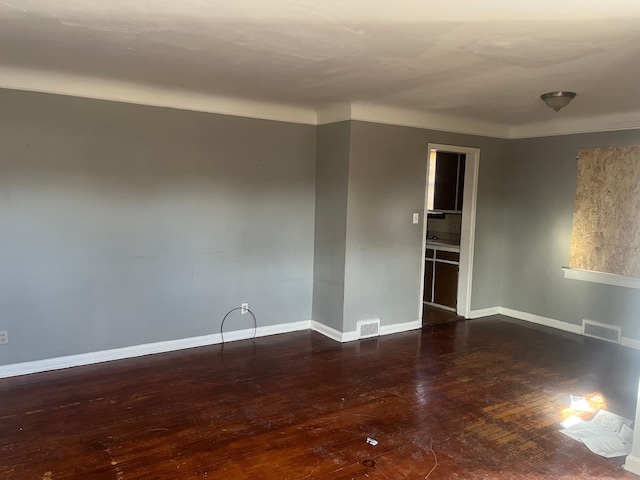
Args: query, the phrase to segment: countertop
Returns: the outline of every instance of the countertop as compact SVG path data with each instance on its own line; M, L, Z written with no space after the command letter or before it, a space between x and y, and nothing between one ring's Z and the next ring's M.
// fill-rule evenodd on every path
M456 252L460 252L460 245L452 241L441 239L434 240L432 239L427 239L426 247L438 250L442 250Z

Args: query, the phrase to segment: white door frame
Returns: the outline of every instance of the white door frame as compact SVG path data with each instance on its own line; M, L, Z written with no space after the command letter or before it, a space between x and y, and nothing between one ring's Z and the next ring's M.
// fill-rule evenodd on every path
M461 232L460 249L460 257L457 298L457 314L468 319L471 309L472 278L474 249L476 213L478 179L479 169L480 149L476 148L429 143L427 153L427 175L425 179L425 194L423 218L423 228L421 258L422 267L421 276L420 319L422 319L424 306L423 302L424 288L425 259L427 224L427 204L429 163L432 151L443 151L466 154Z

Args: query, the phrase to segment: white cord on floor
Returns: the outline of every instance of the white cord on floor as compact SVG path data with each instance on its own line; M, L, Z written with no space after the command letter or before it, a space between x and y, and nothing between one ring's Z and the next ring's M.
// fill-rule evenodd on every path
M438 465L438 461L437 456L434 450L432 445L433 437L431 437L430 442L430 450L434 457L435 463L431 470L429 472L424 478L425 478L425 480L429 478L430 474L431 475Z

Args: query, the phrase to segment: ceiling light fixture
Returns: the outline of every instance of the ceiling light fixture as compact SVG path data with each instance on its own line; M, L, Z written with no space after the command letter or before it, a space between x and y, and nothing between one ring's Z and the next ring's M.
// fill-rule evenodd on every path
M549 92L541 95L540 97L546 104L548 106L553 109L557 112L564 107L567 106L576 95L576 92L560 91L556 91L554 92Z

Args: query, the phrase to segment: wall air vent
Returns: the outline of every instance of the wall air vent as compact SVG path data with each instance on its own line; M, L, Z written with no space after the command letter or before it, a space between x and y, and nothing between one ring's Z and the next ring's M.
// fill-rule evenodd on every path
M371 319L367 320L357 321L357 330L359 339L368 338L372 337L379 336L380 326L380 319Z
M615 343L620 343L621 335L621 328L616 326L607 325L602 323L591 321L592 320L583 319L582 324L582 334L591 337Z

